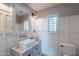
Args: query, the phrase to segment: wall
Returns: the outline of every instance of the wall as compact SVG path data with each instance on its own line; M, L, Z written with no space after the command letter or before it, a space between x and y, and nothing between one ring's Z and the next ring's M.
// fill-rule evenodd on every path
M0 10L3 10L7 12L10 12L10 6L9 5L11 4L6 3L8 4L0 3Z
M79 36L78 31L78 27L77 26L79 25L78 21L79 22L78 20L79 18L78 16L73 16L75 15L79 15L79 4L60 4L60 5L53 7L48 8L37 12L37 15L39 19L36 20L36 25L32 25L37 27L35 29L38 31L39 37L42 43L42 53L49 55L59 55L60 54L59 50L60 44L61 42L70 43L74 44L76 47L79 47L78 40L79 39L78 34ZM48 33L47 28L48 28L47 25L48 27L47 20L47 16L49 15L53 15L54 14L58 14L60 18L60 20L59 21L60 23L59 26L60 24L59 31L55 33Z
M64 4L60 4L53 7L48 8L37 12L37 14L40 18L40 15L46 16L48 15L57 14L55 13L59 14L60 17L64 16L68 16L75 15L79 14L79 4L78 3L74 4L76 3L72 3L68 4L70 3L66 3ZM43 16L41 16L41 17L42 17Z

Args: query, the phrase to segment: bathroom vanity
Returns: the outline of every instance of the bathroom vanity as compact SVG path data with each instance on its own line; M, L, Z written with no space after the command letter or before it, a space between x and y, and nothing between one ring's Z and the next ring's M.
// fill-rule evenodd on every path
M39 42L29 39L19 42L19 47L14 47L12 48L13 54L13 56L38 56L39 54Z

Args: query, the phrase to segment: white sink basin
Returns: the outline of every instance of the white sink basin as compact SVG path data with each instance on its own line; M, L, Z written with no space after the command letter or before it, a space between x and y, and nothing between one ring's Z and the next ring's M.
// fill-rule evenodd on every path
M19 44L19 48L26 48L24 49L28 48L27 49L31 47L35 44L35 39L28 39L26 40L20 41Z

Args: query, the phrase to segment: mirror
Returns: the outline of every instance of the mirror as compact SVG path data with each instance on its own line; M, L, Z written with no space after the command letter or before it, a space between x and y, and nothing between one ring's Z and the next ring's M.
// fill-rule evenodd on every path
M16 23L20 25L20 29L19 30L25 31L29 31L29 26L28 15L22 15L20 16L16 15Z
M29 14L27 9L21 8L23 7L19 5L21 4L16 3L18 4L15 4L15 9L16 15L16 19L17 31L22 32L28 32L30 30L29 19ZM26 11L25 12L25 10L26 10Z

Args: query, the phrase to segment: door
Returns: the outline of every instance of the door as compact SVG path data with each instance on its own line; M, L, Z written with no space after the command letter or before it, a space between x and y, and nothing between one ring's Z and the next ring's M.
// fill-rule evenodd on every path
M11 49L13 41L12 40L12 23L11 16L6 14L5 13L5 18L6 30L6 46L7 44L6 48L6 52L8 56L12 55Z
M2 27L3 23L3 15L0 11L0 55L2 55L2 38L3 34L2 30L3 26Z
M6 31L4 30L6 30L5 26L5 22L4 17L5 13L2 11L0 11L0 55L6 55L6 33L5 35Z
M11 16L9 15L10 14L4 11L0 11L0 56L3 55L1 56L6 56L7 54L7 50L9 53L9 49L7 49L11 46L8 46L12 44L8 44L12 42L10 41L12 36L11 35L11 27L12 27L11 23L12 25L11 20Z

